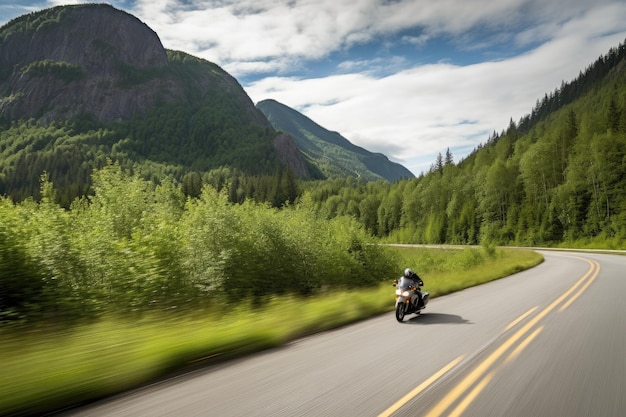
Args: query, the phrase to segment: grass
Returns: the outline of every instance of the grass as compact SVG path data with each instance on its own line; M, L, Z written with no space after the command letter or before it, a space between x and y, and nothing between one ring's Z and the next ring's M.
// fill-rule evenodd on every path
M276 298L262 309L251 312L247 305L219 315L156 316L135 320L111 318L88 324L51 330L30 329L19 332L0 332L0 415L41 414L132 388L182 369L226 359L281 345L300 337L340 326L393 310L393 277L376 288L325 294L306 301L295 297ZM398 254L406 265L415 269L425 281L425 288L434 297L503 277L538 264L544 259L537 253L521 250L469 249L456 250L397 248Z
M418 249L401 247L396 248L407 266L417 265L416 271L425 281L427 291L431 294L431 298L447 294L498 279L532 267L543 261L543 257L538 253L526 250L483 248L479 250L470 248L460 249Z

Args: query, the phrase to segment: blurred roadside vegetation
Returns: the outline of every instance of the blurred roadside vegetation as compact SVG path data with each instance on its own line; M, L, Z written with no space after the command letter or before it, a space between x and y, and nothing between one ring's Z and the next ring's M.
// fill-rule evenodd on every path
M358 222L347 216L330 219L319 215L305 197L281 209L249 200L236 205L228 200L228 189L219 192L207 185L197 198L186 197L180 185L163 180L159 185L123 171L118 164L110 164L93 173L94 195L75 200L67 210L55 202L55 186L42 176L40 202L30 199L16 203L7 198L0 199L0 349L0 414L39 414L128 389L187 367L222 360L280 345L296 338L380 314L393 308L392 280L408 265L421 273L433 297L505 276L541 262L541 256L531 251L504 250L485 247L450 250L381 246Z
M200 309L219 310L231 302L250 298L259 307L270 297L283 294L310 295L355 285L371 286L380 282L388 272L399 269L398 262L371 238L357 222L347 217L328 220L320 218L305 200L281 210L250 200L237 204L229 203L226 189L219 193L207 185L198 198L187 198L175 183L164 180L158 184L124 172L118 164L111 164L93 173L94 195L74 200L68 211L55 203L55 188L43 175L40 203L30 198L16 204L7 198L0 198L0 324L75 322L96 319L104 314L139 315L151 311L192 311Z
M393 288L390 281L402 272L393 270L387 280L364 288L358 280L341 291L324 292L309 298L291 294L269 298L263 306L257 308L248 299L233 303L223 310L175 312L151 312L140 317L103 316L99 320L70 326L36 326L16 332L0 331L0 365L4 371L0 375L0 414L40 414L110 395L172 374L281 345L300 337L335 328L393 310ZM459 250L412 248L388 248L390 255L406 265L414 265L426 282L426 288L434 297L499 278L533 266L543 261L541 255L531 251L508 249L471 248ZM398 325L390 315L389 325Z

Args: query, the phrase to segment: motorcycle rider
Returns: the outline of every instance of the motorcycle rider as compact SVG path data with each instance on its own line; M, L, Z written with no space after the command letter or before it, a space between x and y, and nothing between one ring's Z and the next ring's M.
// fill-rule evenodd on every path
M417 308L420 309L424 306L422 293L420 287L424 285L423 281L411 268L405 268L403 278L410 280L414 282L413 286L417 288L416 293L418 297L418 301Z

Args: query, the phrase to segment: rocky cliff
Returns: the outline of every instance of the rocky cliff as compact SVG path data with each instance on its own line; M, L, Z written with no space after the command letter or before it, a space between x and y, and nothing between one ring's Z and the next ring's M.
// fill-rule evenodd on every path
M155 103L158 94L164 94L172 98L180 95L180 91L172 85L168 86L161 79L152 79L136 85L123 84L131 71L156 71L167 67L168 61L166 52L155 33L133 16L107 5L57 7L17 18L5 26L0 33L0 67L13 69L10 73L0 74L0 91L4 92L0 105L0 115L10 119L35 117L43 121L67 119L82 113L92 113L98 121L122 120L143 113Z
M254 122L269 127L268 122L256 109L236 80L215 65L210 71L194 73L193 84L181 79L169 63L168 55L155 32L134 16L104 4L61 6L18 17L0 29L0 116L7 119L34 118L45 122L68 119L87 112L101 122L120 121L143 115L159 102L172 102L197 98L207 94L216 80L233 94L239 95L239 103Z

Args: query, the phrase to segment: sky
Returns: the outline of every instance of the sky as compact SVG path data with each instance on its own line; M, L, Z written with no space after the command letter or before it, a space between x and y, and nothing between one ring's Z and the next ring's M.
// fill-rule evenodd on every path
M626 41L626 0L616 0L109 0L109 4L133 14L156 32L165 48L187 52L217 64L237 79L254 103L267 99L274 99L302 113L326 129L338 132L353 143L373 152L378 152L403 165L416 175L428 171L439 153L444 154L449 149L457 163L495 132L499 133L531 112L538 100L576 77L610 49ZM0 26L19 15L62 4L91 3L95 1L51 0L0 0Z

